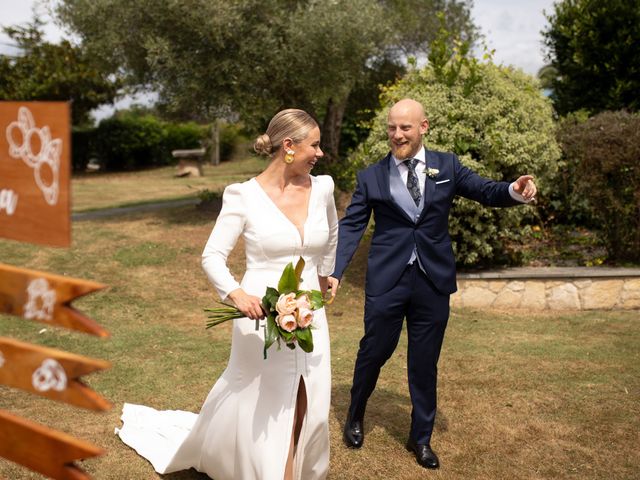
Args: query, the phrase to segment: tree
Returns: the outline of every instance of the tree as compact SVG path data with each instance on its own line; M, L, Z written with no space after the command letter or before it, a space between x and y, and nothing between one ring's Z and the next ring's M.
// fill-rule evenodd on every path
M462 163L484 176L496 180L511 181L525 173L535 174L542 198L552 187L560 152L554 136L555 129L550 101L542 95L538 84L534 79L520 71L467 57L469 47L462 41L457 48L449 49L446 42L436 41L432 50L431 62L427 67L410 71L403 79L383 92L382 106L376 113L369 138L361 144L350 159L350 167L342 169L353 178L355 171L382 158L389 150L386 129L386 116L391 105L402 98L412 98L422 102L431 126L425 140L427 147L435 150L456 152ZM526 230L523 226L533 213L530 207L503 209L489 209L469 200L457 198L454 202L450 218L449 228L458 262L465 266L478 266L510 261L504 246L507 241L518 241Z
M472 33L468 1L444 0L302 0L185 0L173 2L145 0L61 0L56 9L58 17L79 35L88 49L112 68L118 68L127 75L130 84L150 86L159 92L161 101L168 111L194 119L209 120L236 112L248 127L262 128L267 120L279 109L293 106L307 110L323 122L323 147L330 160L337 159L342 122L352 92L361 84L362 75L386 57L397 63L401 62L403 52L421 52L430 36L428 21L438 8L446 10L450 24ZM414 21L409 29L401 23L402 18Z
M31 23L24 26L3 27L4 32L15 42L22 53L14 57L0 54L0 100L68 100L72 102L72 121L75 126L90 122L89 112L100 105L112 102L122 84L99 67L82 48L73 45L65 39L56 45L43 40L42 23L36 19Z
M545 43L548 50L547 56L557 73L552 82L553 92L552 96L557 111L561 114L584 109L593 114L601 111L624 109L635 111L640 107L640 50L637 46L640 42L640 0L612 0L605 2L597 0L565 0L554 4L554 12L547 16L550 25L543 33Z

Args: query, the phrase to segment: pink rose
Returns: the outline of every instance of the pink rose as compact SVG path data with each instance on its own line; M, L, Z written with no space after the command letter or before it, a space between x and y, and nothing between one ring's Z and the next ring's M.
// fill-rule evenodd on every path
M313 318L313 311L305 308L300 308L297 313L297 323L298 327L302 328L306 328L312 324Z
M286 315L293 314L297 307L297 302L295 297L295 293L292 292L288 294L281 294L276 304L276 308L277 312L281 315Z
M300 309L311 309L310 301L308 296L307 294L303 294L297 298L297 308Z
M286 314L284 315L279 315L276 317L276 321L281 328L287 332L291 332L295 330L297 326L296 317L292 314Z

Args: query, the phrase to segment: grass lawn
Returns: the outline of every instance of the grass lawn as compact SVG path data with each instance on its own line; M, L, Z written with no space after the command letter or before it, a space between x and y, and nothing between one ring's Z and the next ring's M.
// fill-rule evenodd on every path
M265 160L255 156L247 156L231 161L226 161L217 166L204 165L204 177L175 177L176 167L167 167L133 172L117 173L93 173L74 176L72 180L72 211L77 212L112 207L117 207L163 200L179 199L196 196L198 191L206 189L221 192L226 185L247 179L263 169L266 165Z
M354 359L362 329L363 274L367 248L361 248L347 274L344 288L328 312L332 341L331 479L627 479L638 478L640 467L640 328L637 312L595 312L560 314L535 314L527 312L452 311L440 364L439 411L432 445L441 457L442 469L434 472L423 471L404 448L411 410L406 378L406 336L383 371L378 387L370 401L365 422L366 442L362 451L349 451L341 444L341 427L346 411ZM113 402L114 409L105 413L87 412L0 386L0 407L104 447L107 455L81 463L95 479L205 479L194 471L158 477L147 463L113 436L123 402L143 403L158 408L198 411L209 390L226 365L229 351L229 324L205 331L202 308L213 303L214 294L200 267L200 254L216 218L191 206L73 224L73 247L61 250L0 240L0 256L6 263L105 283L110 287L73 303L109 330L113 336L104 340L56 328L45 328L42 324L0 315L0 334L109 361L113 368L84 378L90 386ZM41 478L0 459L0 479ZM230 257L231 268L238 276L244 270L243 247L239 244ZM113 189L92 178L76 187L76 197L83 188L106 194ZM201 179L211 189L213 175ZM95 202L86 201L82 208L95 208ZM225 180L242 172L227 172Z

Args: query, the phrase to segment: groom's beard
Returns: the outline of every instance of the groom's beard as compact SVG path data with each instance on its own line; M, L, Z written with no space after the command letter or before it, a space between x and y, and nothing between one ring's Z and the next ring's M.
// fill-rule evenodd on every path
M394 144L396 143L391 143L391 147L392 153L397 160L403 160L415 157L419 150L420 149L415 147L417 146L410 142L400 145Z

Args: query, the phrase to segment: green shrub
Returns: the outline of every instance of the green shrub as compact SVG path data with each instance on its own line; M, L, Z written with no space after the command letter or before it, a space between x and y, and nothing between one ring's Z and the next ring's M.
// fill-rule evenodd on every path
M165 122L150 114L142 115L135 112L122 112L112 117L101 121L95 132L93 149L103 169L107 171L129 170L170 165L177 163L171 154L171 150L200 148L202 142L206 134L206 127L200 126L193 122L176 124Z
M370 136L356 151L344 169L345 175L352 180L355 170L379 160L389 152L386 131L386 119L389 107L395 102L407 96L423 103L431 128L425 140L427 148L442 151L453 151L458 155L462 163L484 176L496 180L512 181L522 174L533 174L539 187L541 199L552 187L560 152L555 139L551 104L542 94L537 81L522 72L457 56L444 64L413 71L396 84L383 92L381 100L382 108L373 120ZM450 217L450 232L458 262L465 266L477 266L507 261L513 262L518 260L506 257L505 242L521 239L523 222L534 215L532 206L505 209L492 209L462 198L456 198Z
M168 156L167 162L172 164L177 162L171 155L172 150L191 149L196 149L201 148L203 140L205 139L207 132L207 127L199 125L194 122L176 124L170 123L165 123L165 136L163 148Z
M559 136L564 154L574 167L575 175L574 182L576 195L587 200L592 213L599 224L610 260L640 262L640 115L622 111L601 113L584 122L576 122L566 125Z
M94 142L95 142L96 130L94 127L72 127L71 137L72 145L71 153L72 169L75 172L81 172L85 171L90 158L95 157Z
M164 128L161 122L153 116L130 117L126 116L115 116L101 121L96 131L96 151L98 159L103 169L109 171L130 170L168 164L168 155L162 150L165 133Z
M540 210L541 216L544 222L550 225L585 227L590 229L599 228L598 222L594 217L588 201L576 188L578 162L576 158L569 158L564 152L558 163L558 170L555 182L555 188L551 189L545 197ZM573 129L577 124L587 121L589 117L587 111L579 111L568 115L558 121L557 126L556 138L560 146L566 131Z
M247 142L247 137L241 124L235 123L225 123L221 125L220 134L220 157L221 161L230 160L236 152L240 145Z

